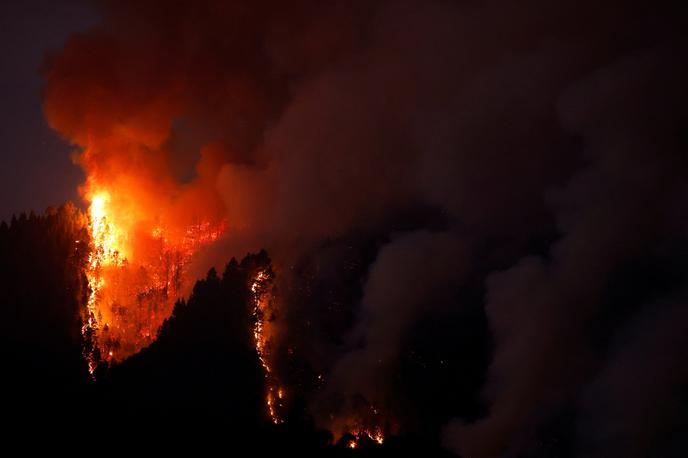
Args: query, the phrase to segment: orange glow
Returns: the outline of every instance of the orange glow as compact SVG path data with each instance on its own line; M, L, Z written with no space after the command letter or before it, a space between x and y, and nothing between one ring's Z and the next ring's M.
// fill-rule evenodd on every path
M371 441L372 441L378 445L382 445L384 442L384 435L380 427L375 427L371 428L355 428L348 432L355 437L346 444L350 448L356 448L361 440L361 439L366 438Z
M89 372L93 375L100 361L117 362L139 351L153 342L163 321L171 315L176 300L184 295L186 284L185 273L190 260L200 247L216 241L224 231L224 223L198 222L182 229L174 226L170 229L151 216L130 205L136 199L122 199L110 189L99 187L86 195L90 203L89 212L90 252L85 272L89 288L87 302L83 318L82 333L85 343L84 352Z
M254 326L253 333L256 352L264 373L267 391L266 398L266 405L271 421L275 424L284 423L279 414L279 410L284 406L282 402L285 397L284 389L278 386L278 381L273 371L271 364L272 329L269 318L273 311L273 299L270 288L272 277L268 271L261 270L253 277L250 287L253 297L253 310Z

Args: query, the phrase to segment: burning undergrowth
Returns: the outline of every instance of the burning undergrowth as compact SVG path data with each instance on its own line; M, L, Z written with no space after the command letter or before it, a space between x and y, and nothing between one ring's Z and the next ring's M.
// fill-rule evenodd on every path
M88 258L82 269L87 283L81 330L85 358L89 372L95 380L100 367L114 368L153 344L170 320L183 320L185 304L176 302L190 293L192 280L188 275L188 266L201 250L219 241L224 234L226 222L213 223L204 222L189 226L183 233L171 231L157 223L158 218L147 218L134 221L123 219L116 192L102 190L91 194L85 231L88 236L75 243L88 246ZM233 260L224 276L234 268L241 270L246 297L242 300L251 317L250 328L256 358L263 372L264 400L265 410L270 421L276 425L282 424L289 413L288 389L282 379L295 383L294 395L302 399L310 397L324 380L322 375L317 375L318 382L308 388L291 376L288 360L299 361L304 355L294 354L292 342L278 337L279 329L288 325L285 321L279 321L279 304L286 300L278 297L275 272L266 254L261 257L248 257L238 266ZM382 444L390 425L382 413L359 396L357 403L335 408L331 414L330 427L336 441L344 440L348 448L357 448L361 442L369 444ZM291 301L302 298L292 296Z
M275 424L279 424L283 422L280 411L283 407L286 394L284 388L280 386L278 377L273 368L273 347L275 343L273 337L274 327L272 323L275 319L275 298L273 294L273 288L274 272L268 267L258 270L252 277L250 287L252 297L253 337L257 355L264 373L267 388L266 395L266 403L271 421Z
M166 320L171 316L176 302L188 291L190 282L187 276L187 266L200 249L218 240L224 231L224 223L212 225L208 222L199 223L188 228L181 237L174 237L158 225L148 233L130 233L117 222L111 195L107 190L92 195L89 211L88 233L90 237L88 261L83 270L88 282L88 293L82 316L82 333L85 357L89 372L93 377L100 364L121 362L153 343ZM253 321L253 338L257 357L264 372L266 389L265 400L270 419L275 425L283 422L279 412L283 407L285 389L279 385L277 374L272 370L273 324L275 317L275 298L273 294L274 273L268 259L263 266L253 267L246 280L246 287L250 292L248 303ZM144 255L132 256L134 245L148 245Z

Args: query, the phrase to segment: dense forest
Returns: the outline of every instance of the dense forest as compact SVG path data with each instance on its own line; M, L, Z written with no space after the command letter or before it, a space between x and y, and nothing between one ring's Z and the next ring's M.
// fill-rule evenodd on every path
M3 364L2 391L6 397L5 409L34 418L44 418L46 414L69 411L81 394L86 391L88 379L85 363L81 355L80 308L86 293L86 283L81 270L88 256L88 237L85 218L75 206L67 204L58 209L48 209L44 215L23 214L7 223L0 223L0 289L2 293L2 318L0 322L0 345Z
M71 203L49 211L42 215L22 215L0 225L0 284L3 294L0 334L3 363L2 391L5 399L3 415L14 425L30 424L36 433L64 430L96 446L103 441L110 442L114 433L118 445L139 444L170 446L186 442L241 450L250 447L259 452L292 450L321 456L358 455L384 456L417 450L428 456L452 456L419 436L388 437L383 446L362 439L357 450L346 449L347 435L334 444L331 432L316 427L308 411L306 396L295 393L280 425L271 424L265 410L263 374L253 344L249 281L257 270L271 270L271 260L265 251L246 255L240 262L232 257L221 274L212 268L205 278L197 282L188 300L177 302L173 314L163 325L155 342L133 357L112 366L101 362L93 378L88 372L82 351L85 343L81 333L81 310L88 292L82 268L88 257L88 235L85 216ZM292 366L291 382L299 381L299 370ZM160 439L158 431L168 432L165 440Z

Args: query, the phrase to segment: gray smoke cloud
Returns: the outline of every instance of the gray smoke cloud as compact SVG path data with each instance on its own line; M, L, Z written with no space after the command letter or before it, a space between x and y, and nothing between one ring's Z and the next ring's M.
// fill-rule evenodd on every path
M563 125L584 135L589 164L573 177L566 186L551 193L550 198L563 237L552 248L547 257L524 257L512 268L488 276L486 310L496 342L495 354L490 367L490 381L485 391L491 406L490 415L471 426L459 420L448 427L446 438L448 444L468 456L490 456L515 455L531 442L537 428L567 402L572 402L593 378L605 360L593 338L595 332L616 333L633 309L626 304L609 303L610 280L619 269L639 258L668 256L663 251L668 238L679 237L683 224L671 217L685 210L686 185L681 168L681 156L674 143L675 127L664 107L683 94L680 74L675 73L671 53L666 50L654 50L636 56L625 58L572 85L561 98L560 111ZM602 379L616 376L616 356L612 353L608 369L602 369ZM614 449L612 455L643 456L643 449ZM642 341L633 342L631 346L656 345ZM641 304L639 314L648 313ZM607 457L609 450L596 452ZM620 285L631 290L634 285Z

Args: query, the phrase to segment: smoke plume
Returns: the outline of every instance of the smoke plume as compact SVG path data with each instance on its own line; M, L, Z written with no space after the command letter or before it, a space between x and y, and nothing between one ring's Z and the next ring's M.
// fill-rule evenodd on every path
M672 341L660 331L669 318L652 313L659 296L675 287L671 273L684 263L676 253L687 246L685 222L685 67L678 57L685 51L680 18L669 5L620 2L392 1L275 2L171 1L103 2L103 24L74 38L47 62L44 111L50 124L80 149L75 158L89 176L83 194L103 185L115 190L116 208L133 227L160 225L178 232L196 220L226 220L226 234L197 263L198 274L235 256L264 247L273 257L284 297L280 342L303 358L325 381L309 395L310 407L322 426L336 429L337 410L349 416L354 397L364 397L367 406L393 416L396 429L420 429L421 410L405 405L397 369L411 360L411 336L422 359L413 371L444 360L444 349L474 332L488 335L493 347L491 363L464 375L458 360L451 379L486 380L468 393L483 410L434 392L447 447L470 457L545 453L532 444L551 433L544 427L566 409L580 410L580 425L565 425L553 435L569 435L590 456L618 453L594 435L622 416L625 422L615 438L633 434L642 418L619 396L610 410L598 415L595 399L607 398L611 383L649 367L666 375L651 386L657 393L686 379L646 356L633 363L629 352L658 352ZM444 337L425 332L422 325L437 316L453 317L440 325ZM641 409L663 409L642 396L629 393ZM353 296L333 292L346 273ZM677 295L666 313L685 318ZM461 317L467 314L488 324L476 331ZM288 300L297 283L310 299ZM648 335L642 332L644 314L653 315ZM331 335L295 330L327 328ZM407 399L419 395L406 385Z

